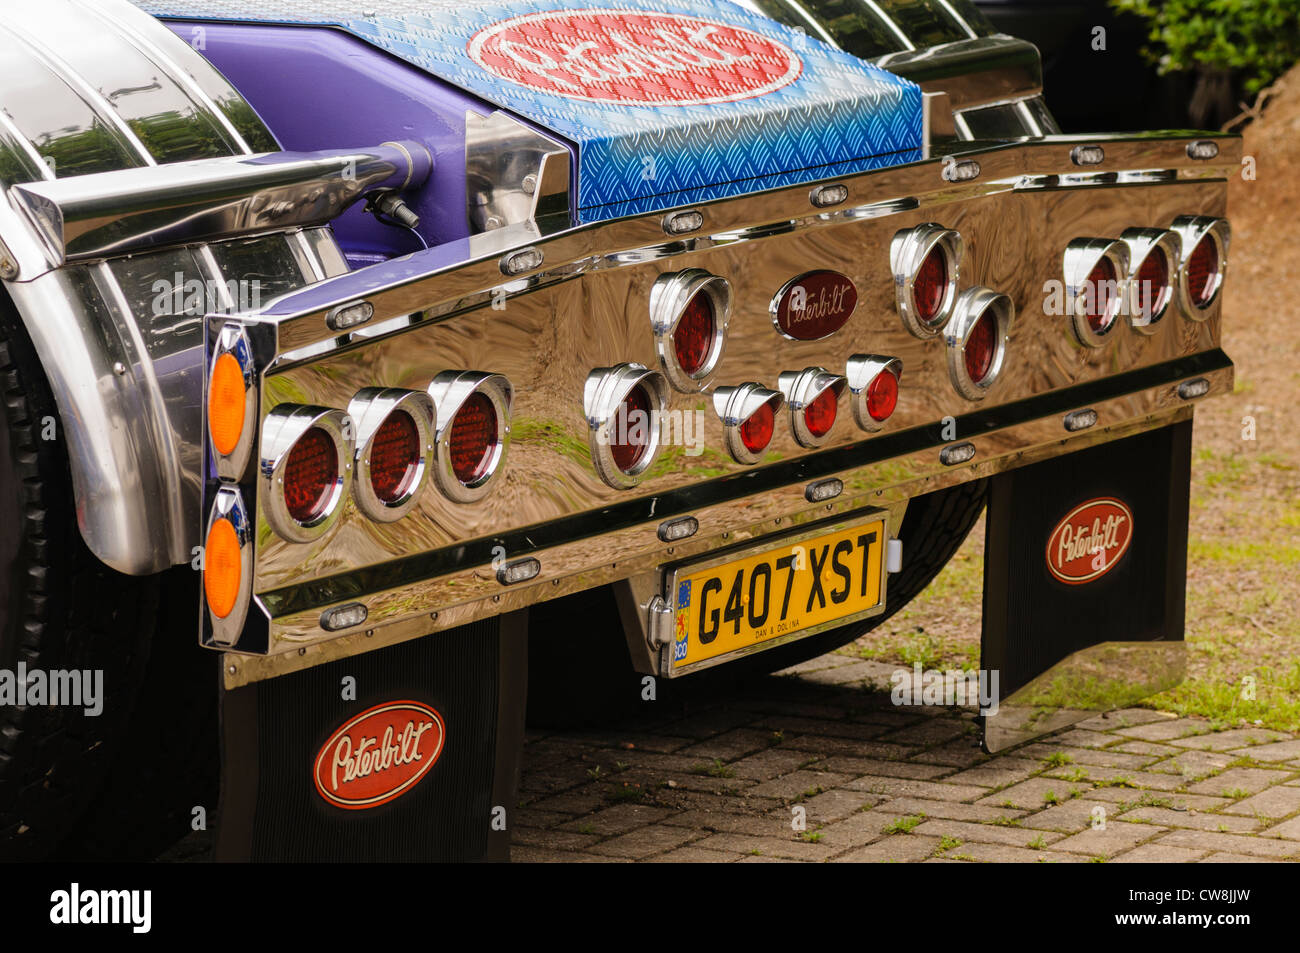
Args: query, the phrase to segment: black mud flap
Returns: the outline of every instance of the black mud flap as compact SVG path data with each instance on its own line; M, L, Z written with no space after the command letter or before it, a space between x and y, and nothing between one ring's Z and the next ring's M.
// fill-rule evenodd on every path
M508 861L511 820L516 805L527 673L526 613L514 613L222 692L223 778L216 860L223 861Z
M981 716L983 747L992 753L1076 722L1098 712L1121 707L1180 683L1185 673L1184 622L1192 420L1186 421L1000 474L992 478L987 523L981 667L993 698Z

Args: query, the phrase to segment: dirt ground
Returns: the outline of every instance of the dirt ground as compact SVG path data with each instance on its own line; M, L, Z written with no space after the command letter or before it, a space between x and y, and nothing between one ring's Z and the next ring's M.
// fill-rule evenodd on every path
M1275 85L1260 117L1244 128L1244 155L1253 159L1254 177L1235 176L1229 188L1229 216L1233 230L1224 295L1223 346L1237 367L1234 394L1214 397L1197 406L1194 433L1186 636L1189 643L1189 678L1177 689L1148 700L1150 707L1232 723L1253 723L1292 732L1300 728L1300 315L1293 288L1300 279L1300 89L1299 66ZM983 522L923 596L880 628L842 652L867 658L944 667L977 665L982 574ZM1248 689L1247 675L1254 678L1254 700Z

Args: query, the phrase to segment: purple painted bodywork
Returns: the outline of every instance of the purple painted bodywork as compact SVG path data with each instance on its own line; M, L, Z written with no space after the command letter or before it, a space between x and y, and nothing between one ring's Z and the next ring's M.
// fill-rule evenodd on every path
M415 140L424 144L436 160L431 181L425 188L408 196L408 202L421 219L419 234L430 247L466 238L465 113L470 110L486 115L496 108L339 30L271 25L172 21L166 24L213 63L252 105L286 150L303 151L370 146L386 141ZM334 233L354 268L418 250L422 243L406 230L382 224L358 205L335 220Z

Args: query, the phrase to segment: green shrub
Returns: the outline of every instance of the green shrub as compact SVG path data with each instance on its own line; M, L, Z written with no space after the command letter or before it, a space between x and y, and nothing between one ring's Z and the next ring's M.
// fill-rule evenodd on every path
M1147 20L1149 44L1143 52L1163 73L1193 71L1200 68L1228 71L1238 76L1246 93L1253 94L1273 82L1300 59L1300 0L1109 0L1117 11L1132 13Z

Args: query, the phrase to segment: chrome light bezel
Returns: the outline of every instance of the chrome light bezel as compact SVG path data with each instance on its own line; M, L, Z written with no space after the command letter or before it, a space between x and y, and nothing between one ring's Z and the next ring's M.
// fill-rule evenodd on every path
M506 376L489 372L466 370L460 371L450 370L439 373L426 389L434 405L435 433L435 446L433 476L438 488L448 499L458 503L473 503L485 497L496 485L508 451L513 403L513 388ZM456 415L466 401L475 393L480 393L490 401L496 414L497 438L490 458L483 474L468 484L455 475L450 454L450 438Z
M344 411L316 406L280 404L263 420L259 472L259 497L263 514L271 528L283 538L291 542L303 543L317 540L333 526L344 508L343 502L351 486L355 453L355 424ZM319 427L332 438L338 458L338 472L327 503L318 516L307 522L298 521L289 513L283 491L284 470L292 447L312 427Z
M204 382L203 407L208 441L218 478L226 480L239 480L244 476L251 458L256 432L258 389L251 344L245 329L241 324L229 322L222 326L216 337ZM239 364L244 384L244 423L239 440L230 454L223 454L218 450L211 434L211 421L208 409L213 377L218 359L225 354L231 355Z
M696 393L706 388L722 357L731 310L732 296L730 283L724 278L701 269L693 268L660 275L650 288L649 305L652 331L664 376L673 388L684 393ZM714 318L714 336L704 363L696 373L688 374L678 363L674 341L674 334L687 307L698 293L708 295Z
M1127 305L1130 326L1139 333L1149 335L1154 334L1160 321L1165 317L1174 298L1178 294L1179 266L1181 251L1181 237L1172 230L1145 228L1129 228L1122 233L1121 238L1129 250L1129 299ZM1162 298L1158 301L1149 318L1143 314L1140 306L1142 291L1138 284L1138 274L1144 261L1157 247L1165 254L1168 269L1167 286Z
M945 330L950 378L957 392L968 400L982 400L999 379L1005 360L1009 336L1015 313L1014 304L1008 295L982 287L973 287L962 293L954 307L954 313ZM991 309L994 314L998 336L995 343L994 357L987 374L979 381L974 381L966 370L965 351L971 332L980 318Z
M758 463L771 445L771 441L757 452L750 450L745 444L740 432L741 426L763 407L770 405L774 416L773 438L775 434L775 421L785 398L781 392L768 389L757 383L746 382L739 385L718 386L713 393L713 406L722 422L726 447L733 459L742 464L751 465Z
M959 232L934 223L926 223L895 233L890 246L890 258L895 287L896 307L906 329L917 338L926 339L938 336L949 319L957 297L961 262L964 252L964 242ZM923 321L917 313L914 297L914 283L920 268L935 246L942 246L947 264L947 288L936 318L928 323Z
M1103 346L1120 323L1122 312L1130 305L1129 248L1123 241L1100 238L1080 238L1070 241L1063 255L1063 272L1067 311L1075 338L1084 346L1098 348ZM1110 299L1106 313L1107 320L1102 330L1094 329L1088 319L1086 308L1088 292L1087 278L1103 259L1109 260L1114 270L1116 286L1115 293Z
M887 425L888 419L879 422L868 411L868 392L871 385L882 373L891 373L900 384L904 364L899 358L874 355L858 355L850 356L847 362L845 375L850 393L850 404L855 421L862 430L869 432L879 432Z
M203 603L211 626L213 643L226 649L236 646L243 630L252 596L254 526L238 486L222 485L216 491L204 532L205 545L214 523L219 519L228 519L235 531L240 553L240 584L237 599L229 614L225 618L218 617L207 603L206 590L201 587Z
M828 389L834 389L837 404L847 387L847 379L842 375L836 374L819 366L812 366L799 371L783 371L778 378L778 388L784 396L790 411L791 428L796 441L801 446L808 448L818 447L826 443L834 429L834 424L824 435L818 436L809 431L805 418L805 409Z
M393 522L403 517L416 505L434 465L437 412L433 400L427 393L398 388L374 388L360 390L349 403L348 412L356 428L355 466L352 487L353 497L362 513L376 522ZM377 496L372 485L370 458L374 438L390 416L399 411L407 413L414 422L421 451L416 472L407 490L396 501L386 502Z
M1181 310L1188 319L1199 322L1206 321L1218 314L1221 306L1221 292L1225 278L1231 237L1231 227L1226 219L1209 216L1180 216L1174 220L1170 227L1182 240L1181 253L1177 268L1178 294ZM1187 283L1187 263L1201 239L1208 236L1215 243L1218 259L1214 289L1208 302L1202 307L1193 302Z
M670 391L665 376L638 363L631 362L614 366L593 369L587 377L584 388L584 414L588 421L591 457L597 474L607 484L617 489L626 489L635 486L657 457L662 444L662 416L668 406ZM616 464L612 453L611 428L617 424L616 414L627 396L637 385L644 387L652 404L651 420L648 425L649 445L632 468L625 471Z

